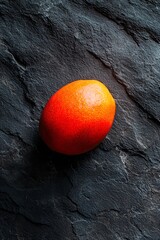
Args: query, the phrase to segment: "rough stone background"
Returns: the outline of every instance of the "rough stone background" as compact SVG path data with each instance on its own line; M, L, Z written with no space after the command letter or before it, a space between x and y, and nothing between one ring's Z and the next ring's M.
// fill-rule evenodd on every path
M160 0L154 0L54 0L0 0L0 92L1 96L0 107L1 150L0 167L0 240L160 240L160 73ZM97 149L78 157L68 157L52 153L40 140L38 134L38 124L41 111L47 100L53 93L63 85L76 79L86 79L99 79L107 85L116 100L117 106L117 113L113 128Z

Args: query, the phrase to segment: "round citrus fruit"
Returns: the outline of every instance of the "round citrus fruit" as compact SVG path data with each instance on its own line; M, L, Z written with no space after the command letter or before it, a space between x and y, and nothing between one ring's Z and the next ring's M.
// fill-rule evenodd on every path
M111 94L107 88L104 84L97 80L77 80L64 86L51 96L43 110L41 115L39 129L40 135L43 140L48 146L51 149L62 154L73 155L84 153L94 148L104 139L106 135L109 131L113 123L115 112L116 107L114 99Z

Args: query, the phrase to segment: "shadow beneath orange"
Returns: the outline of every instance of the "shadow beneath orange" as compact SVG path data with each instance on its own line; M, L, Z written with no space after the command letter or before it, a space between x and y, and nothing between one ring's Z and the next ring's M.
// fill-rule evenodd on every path
M90 154L89 152L84 154L74 156L70 156L57 153L50 150L44 143L40 138L38 135L35 141L35 148L31 151L29 159L30 165L30 176L34 179L39 182L43 182L47 180L48 179L52 179L56 176L60 174L61 175L66 174L66 172L70 172L70 170L73 166L73 168L78 170L78 169L81 165L81 163L85 161L89 158Z

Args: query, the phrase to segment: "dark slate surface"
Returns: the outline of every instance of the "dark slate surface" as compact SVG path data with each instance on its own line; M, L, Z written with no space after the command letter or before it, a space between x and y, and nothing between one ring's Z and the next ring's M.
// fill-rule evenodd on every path
M160 234L160 124L160 0L114 0L110 1L94 0L55 0L0 0L0 80L1 106L0 120L1 136L0 183L0 240L160 240ZM65 84L74 80L83 78L99 79L109 87L117 103L117 113L113 128L107 137L96 150L77 157L68 157L52 153L38 137L38 124L41 111L47 100L55 91Z

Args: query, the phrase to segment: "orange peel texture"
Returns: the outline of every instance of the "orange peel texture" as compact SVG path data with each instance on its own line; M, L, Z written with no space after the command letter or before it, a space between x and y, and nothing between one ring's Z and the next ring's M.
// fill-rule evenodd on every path
M51 150L64 154L71 155L75 155L84 153L96 147L105 137L109 131L113 123L116 109L115 101L108 89L104 84L97 80L77 80L64 86L55 93L51 97L48 101L42 112L40 120L39 129L40 135L43 140L48 146Z

